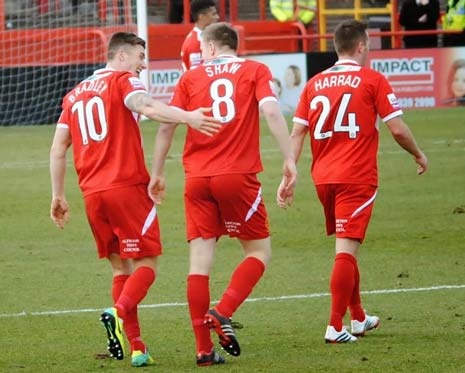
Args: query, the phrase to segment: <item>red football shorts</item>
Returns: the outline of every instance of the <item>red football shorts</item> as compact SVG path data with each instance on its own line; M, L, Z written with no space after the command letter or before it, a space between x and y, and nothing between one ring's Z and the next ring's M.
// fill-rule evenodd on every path
M108 258L111 253L119 254L124 259L161 255L162 251L158 219L155 207L147 192L146 185L134 185L136 186L125 187L108 190L91 194L84 197L87 215L97 246L99 258Z
M231 237L237 237L244 240L262 239L269 236L269 228L268 219L261 192L261 185L255 174L232 174L207 177L190 178L186 180L184 197L185 203L186 227L188 241L201 237L205 239L212 238L227 234Z
M318 196L323 206L326 219L326 226L327 234L330 235L336 233L336 237L356 239L363 242L370 219L377 191L377 187L370 185L346 184L322 184L316 186Z

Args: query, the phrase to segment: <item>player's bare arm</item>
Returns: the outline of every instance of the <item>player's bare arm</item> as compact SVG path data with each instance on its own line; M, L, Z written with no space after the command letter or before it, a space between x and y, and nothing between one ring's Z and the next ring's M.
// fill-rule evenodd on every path
M420 175L426 172L428 165L428 161L426 156L420 148L419 148L413 135L409 128L402 119L401 117L396 117L386 122L386 123L395 141L405 150L414 156L414 160L418 165L417 173Z
M148 192L150 197L157 205L161 204L165 196L166 190L166 186L164 174L164 168L167 156L173 140L176 127L170 124L165 123L161 123L156 137L155 142L152 164L151 179L148 188Z
M292 204L295 185L297 181L297 170L294 157L291 146L287 124L284 118L277 102L266 102L261 107L266 119L271 132L277 141L284 159L283 172L283 176L277 192L277 202L279 207L286 208Z
M204 134L208 136L212 136L220 130L221 126L218 120L206 114L212 110L209 108L200 108L190 112L171 107L159 101L153 99L146 93L142 92L133 95L127 100L126 105L131 111L136 112L156 121L175 124L184 123Z
M294 122L293 128L290 135L292 150L296 163L298 163L298 161L302 152L305 137L308 131L308 126L306 126L300 123Z
M52 199L50 211L50 217L59 228L63 229L65 224L69 221L69 207L65 197L65 187L64 187L66 168L66 153L71 144L71 140L68 129L61 128L57 128L55 133L50 152L50 170L52 189Z

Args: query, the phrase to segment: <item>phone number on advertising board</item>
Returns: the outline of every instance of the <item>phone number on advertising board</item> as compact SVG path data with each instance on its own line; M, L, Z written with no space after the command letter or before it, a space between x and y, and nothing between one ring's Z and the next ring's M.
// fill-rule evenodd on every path
M398 98L399 104L400 104L402 108L423 108L434 107L435 105L435 97L415 97L413 98L409 97L407 98Z

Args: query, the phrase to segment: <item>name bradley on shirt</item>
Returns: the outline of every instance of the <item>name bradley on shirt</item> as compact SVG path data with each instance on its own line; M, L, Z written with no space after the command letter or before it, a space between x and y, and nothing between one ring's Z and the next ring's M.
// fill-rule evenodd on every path
M95 92L99 95L101 95L103 91L105 91L108 87L105 81L98 79L99 80L85 81L83 82L75 88L74 92L68 98L71 103L75 103L74 102L80 94L86 92L91 91Z

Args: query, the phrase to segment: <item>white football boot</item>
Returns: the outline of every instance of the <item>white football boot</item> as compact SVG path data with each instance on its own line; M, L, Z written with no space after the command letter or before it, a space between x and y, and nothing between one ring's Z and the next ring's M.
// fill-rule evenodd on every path
M326 343L331 343L335 344L338 343L347 343L356 342L357 338L348 332L345 326L343 326L341 331L339 332L332 326L328 326L326 331L325 338Z
M366 333L364 332L375 329L379 326L380 321L379 317L375 316L370 316L366 314L365 316L365 320L361 322L354 320L351 321L351 331L354 336L362 336Z

